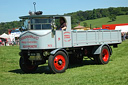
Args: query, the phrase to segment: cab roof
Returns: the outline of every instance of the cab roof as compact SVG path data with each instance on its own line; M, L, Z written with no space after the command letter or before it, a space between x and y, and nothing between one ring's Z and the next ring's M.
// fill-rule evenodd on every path
M60 17L64 17L68 15L29 15L27 16L22 16L18 18L23 19L37 18L47 18Z

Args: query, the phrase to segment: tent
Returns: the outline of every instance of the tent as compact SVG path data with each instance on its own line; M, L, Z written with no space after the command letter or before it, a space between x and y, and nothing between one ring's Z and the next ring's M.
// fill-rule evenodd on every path
M74 30L84 30L85 27L79 25L76 27L74 27Z
M4 44L7 46L9 46L11 44L10 37L8 34L4 33L1 35L0 34L0 38L4 39ZM6 43L7 44L5 44L5 43Z
M121 32L128 32L128 25L124 25L122 26L116 26L115 30L121 30Z
M15 36L10 34L9 37L10 35L10 40L13 41L15 41Z
M2 38L7 39L11 37L5 33L4 32L1 36L0 34L0 38Z

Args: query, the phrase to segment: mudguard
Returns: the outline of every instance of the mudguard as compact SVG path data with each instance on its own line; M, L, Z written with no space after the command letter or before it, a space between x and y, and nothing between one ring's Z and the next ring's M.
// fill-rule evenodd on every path
M100 54L103 46L107 46L109 50L111 56L112 54L112 48L107 44L103 44L99 46L95 46L92 52L94 55L99 54Z
M68 53L65 49L59 48L57 49L56 49L50 52L50 55L54 55L59 51L63 51L68 57Z

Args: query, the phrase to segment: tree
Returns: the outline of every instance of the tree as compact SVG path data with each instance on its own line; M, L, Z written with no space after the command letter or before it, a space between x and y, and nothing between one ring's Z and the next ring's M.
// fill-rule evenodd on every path
M85 22L83 22L83 26L86 27L87 27L87 23Z
M93 19L96 19L97 18L96 11L97 10L93 9L93 16L92 14Z
M116 15L112 14L109 16L109 17L111 21L115 21L116 19Z
M102 16L102 17L106 17L109 16L110 13L108 9L101 9L100 12Z
M22 22L18 21L15 21L11 22L6 22L2 23L1 21L0 26L0 35L4 33L8 33L8 29L18 28L21 27L21 26L23 22L22 20Z

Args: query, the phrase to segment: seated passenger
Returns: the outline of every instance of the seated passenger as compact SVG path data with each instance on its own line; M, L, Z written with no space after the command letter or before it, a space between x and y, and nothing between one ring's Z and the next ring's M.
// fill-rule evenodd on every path
M66 30L67 28L66 22L64 18L62 16L60 19L60 30Z

